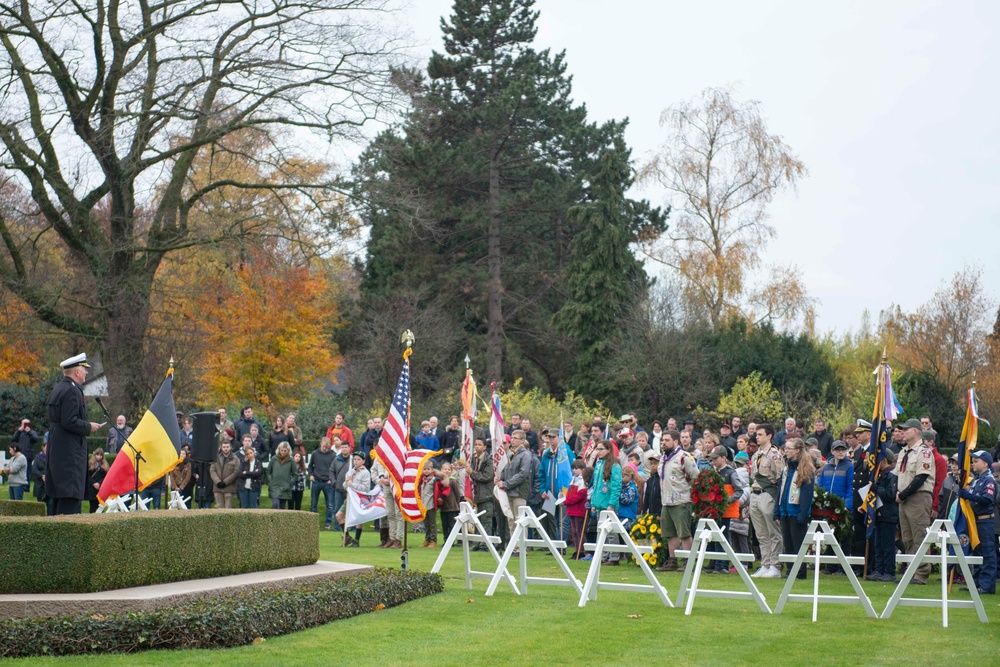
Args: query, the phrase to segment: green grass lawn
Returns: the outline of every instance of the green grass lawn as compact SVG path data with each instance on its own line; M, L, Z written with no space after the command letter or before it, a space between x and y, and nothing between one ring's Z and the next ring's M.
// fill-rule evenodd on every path
M984 665L1000 664L1000 598L983 596L990 622L980 625L973 610L950 610L950 628L942 628L940 609L899 607L888 621L868 619L860 605L820 605L818 623L811 623L811 605L790 602L781 615L764 615L752 601L698 598L690 618L680 609L665 609L654 594L605 591L581 610L572 588L532 585L526 596L517 596L503 585L492 598L484 596L488 580L474 580L471 592L464 587L460 550L454 549L443 569L446 592L395 608L333 623L247 647L214 651L155 651L132 655L110 655L7 661L28 665L216 665L267 666L331 664L428 665L556 665L569 664L612 665L670 663L682 665L804 664L813 665L932 665L936 663ZM320 533L321 559L399 567L399 550L378 549L378 534L366 529L359 548L340 547L340 534ZM423 536L411 534L410 568L429 571L440 550L419 548ZM602 568L603 580L642 583L645 579L637 566ZM550 556L533 551L528 558L530 575L560 576ZM877 613L881 613L894 587L888 583L863 583ZM844 577L821 577L821 592L846 595L852 590ZM742 584L736 575L704 575L704 586L739 589ZM773 609L784 580L761 580L757 584ZM929 587L910 586L908 597L931 597L941 591L935 574ZM675 601L681 573L657 574ZM489 554L474 553L473 567L491 571ZM571 561L570 566L583 582L588 564ZM796 583L795 592L811 590L812 580Z

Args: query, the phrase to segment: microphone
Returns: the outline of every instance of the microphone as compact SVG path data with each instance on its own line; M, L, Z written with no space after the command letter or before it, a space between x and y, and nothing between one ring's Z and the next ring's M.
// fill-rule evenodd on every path
M97 403L102 409L106 414L108 411L102 400L100 396L96 396L95 398Z

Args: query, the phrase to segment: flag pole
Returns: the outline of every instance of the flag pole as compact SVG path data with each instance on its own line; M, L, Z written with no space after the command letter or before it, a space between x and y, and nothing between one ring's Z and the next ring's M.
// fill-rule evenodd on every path
M401 570L408 570L408 535L410 531L410 527L404 516L404 521L403 540L401 552ZM415 340L413 333L408 329L402 334L401 343L406 346L403 354L404 364L409 364L409 358L412 353L412 347ZM406 423L404 429L404 444L407 450L409 449L409 439L411 403L411 394L407 400L407 408ZM415 480L419 486L420 480Z

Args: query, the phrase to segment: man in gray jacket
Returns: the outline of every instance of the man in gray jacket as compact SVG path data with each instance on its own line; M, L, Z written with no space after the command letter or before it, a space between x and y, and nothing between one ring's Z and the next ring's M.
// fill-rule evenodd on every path
M28 490L27 471L27 460L21 450L21 445L16 444L11 444L8 451L11 458L6 467L0 473L8 477L7 481L10 500L22 500L24 493Z
M500 479L495 481L496 485L507 493L513 517L508 517L508 525L511 536L515 528L519 508L525 505L531 492L532 470L532 454L527 450L525 432L519 429L511 432L510 453L510 463L502 470Z

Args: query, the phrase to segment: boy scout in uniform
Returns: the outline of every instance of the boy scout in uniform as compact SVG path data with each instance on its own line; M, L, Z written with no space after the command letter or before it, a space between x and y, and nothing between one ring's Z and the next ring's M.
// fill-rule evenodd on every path
M782 547L782 537L779 523L772 518L778 489L778 482L784 469L784 461L779 451L772 443L774 432L769 423L758 426L756 433L759 449L754 454L751 460L750 480L751 482L750 517L760 545L761 555L761 567L751 576L765 578L776 578L781 576L779 555Z
M901 429L906 446L900 453L897 469L900 530L907 554L914 554L925 536L931 522L933 491L935 483L935 462L932 449L924 444L921 435L922 426L919 420L911 418L897 427ZM912 583L926 585L931 569L931 563L924 563L917 570L913 578Z

